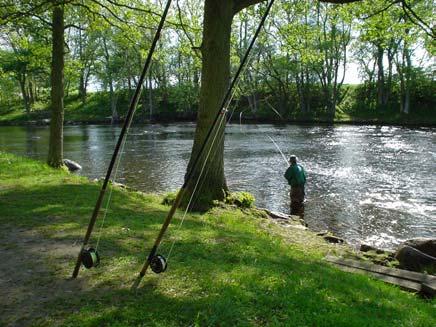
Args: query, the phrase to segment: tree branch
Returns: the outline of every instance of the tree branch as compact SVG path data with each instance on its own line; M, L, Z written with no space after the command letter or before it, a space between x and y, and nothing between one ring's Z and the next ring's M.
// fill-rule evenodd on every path
M268 0L235 0L234 3L234 14L235 14L244 9L252 5L262 2L266 1Z
M68 24L67 23L64 27L64 29L74 28L82 31L86 31L86 28L84 28L80 26L76 25L72 23Z
M377 15L381 13L386 11L387 10L392 6L401 2L403 0L395 0L393 1L383 8L372 13L367 16L366 16L361 19L365 20Z
M321 2L331 3L338 4L345 4L354 2L363 1L361 0L318 0Z
M420 18L407 3L405 0L402 0L401 2L403 10L406 15L412 23L418 26L428 35L434 39L436 38L436 35L435 30Z
M201 51L194 51L196 50L200 50L200 47L196 46L195 45L193 40L186 29L182 17L181 9L180 7L179 0L176 1L178 12L178 16L180 24L181 27L190 44L191 44L191 48L192 48L199 59L201 59Z

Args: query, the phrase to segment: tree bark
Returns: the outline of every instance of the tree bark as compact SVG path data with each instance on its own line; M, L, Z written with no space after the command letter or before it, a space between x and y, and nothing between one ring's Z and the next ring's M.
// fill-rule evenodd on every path
M111 114L111 124L115 124L118 123L119 119L119 116L117 110L117 96L115 93L113 84L114 84L111 74L109 74L109 88L110 94Z
M404 94L402 97L404 102L403 103L403 113L407 115L408 114L410 113L410 97L411 79L411 75L412 65L410 51L408 47L408 43L407 40L404 40L403 59L403 67L404 75L403 73L404 79L404 91L403 89Z
M377 83L377 108L378 110L382 109L384 95L385 93L385 88L384 67L383 61L384 53L384 49L381 45L377 45L377 64L378 68Z
M197 156L215 116L223 99L225 93L229 85L230 69L230 44L231 28L234 12L233 1L211 0L206 0L203 25L203 43L201 48L203 61L201 79L200 99L194 143L188 168L190 172L194 161ZM200 195L191 208L195 210L203 210L208 208L213 200L223 200L227 187L224 174L224 163L223 158L225 121L219 127L206 168L207 172L202 178L202 189L197 191ZM211 145L210 141L204 151L197 168L187 186L187 197L182 201L186 206L193 191Z
M80 98L82 103L84 103L86 102L87 90L87 86L85 80L85 72L83 69L80 73L79 81L79 85L78 89L79 97Z
M79 82L78 89L79 98L80 98L82 103L85 103L86 99L87 87L85 80L85 75L86 65L85 63L85 67L81 67L80 72ZM83 46L82 31L83 30L79 29L78 34L78 39L79 39L78 43L79 59L80 60L82 64L86 61L84 60L83 59Z
M153 91L152 78L153 77L149 76L148 83L148 92L149 110L149 120L152 121L153 117Z
M28 93L26 89L26 74L24 73L19 73L17 79L19 82L22 95L24 107L25 107L27 118L28 120L30 117L30 103Z
M234 15L242 9L267 0L205 0L204 9L203 34L203 42L201 47L203 63L202 67L200 99L194 142L187 171L190 171L204 141L208 131L219 108L229 84L230 70L230 41L232 20ZM224 123L220 125L215 138L215 142L205 169L206 174L199 183L201 189L197 191L199 195L191 206L192 210L203 210L209 208L213 200L222 200L228 190L225 179L223 154L224 148ZM193 191L198 180L201 169L205 163L207 154L211 144L208 144L194 171L191 179L186 186L187 194L183 200L184 205L188 204L189 198ZM327 0L323 2L342 3L354 2L360 0Z
M29 79L28 84L28 88L29 102L32 106L35 102L34 88L34 84L32 80L33 79Z
M63 78L64 68L64 9L62 4L58 4L53 7L52 22L52 50L51 73L51 114L48 164L53 167L61 167L63 164L63 130L64 108L63 98L64 96L64 82Z

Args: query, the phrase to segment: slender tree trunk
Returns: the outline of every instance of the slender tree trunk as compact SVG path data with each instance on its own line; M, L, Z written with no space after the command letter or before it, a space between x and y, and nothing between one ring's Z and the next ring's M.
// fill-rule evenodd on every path
M147 92L147 79L143 84L143 86L144 92L142 92L141 99L141 118L143 122L146 122L147 118L147 95L146 90Z
M405 73L405 86L404 107L404 113L409 115L410 111L410 91L411 87L412 71L412 65L410 51L408 47L407 43L405 40L404 57L406 66Z
M63 165L63 130L64 108L63 98L64 96L64 82L63 78L64 66L64 10L62 4L58 4L53 8L52 33L52 41L53 45L52 50L51 75L51 114L48 164L53 167L59 167Z
M305 79L303 91L304 96L305 100L306 108L305 112L308 113L312 112L311 111L311 100L311 84L309 71L306 66L305 71Z
M33 92L35 101L39 101L39 91L37 83L35 83L37 82L33 83Z
M388 49L387 55L388 63L388 73L386 83L386 89L385 94L383 100L383 106L387 106L389 102L392 90L392 83L393 63L395 50L393 45L391 43L391 45Z
M153 91L152 82L152 78L153 77L149 76L148 83L148 90L149 94L148 98L149 102L149 120L151 121L153 118Z
M297 72L295 76L296 88L299 102L300 112L304 114L306 113L306 106L304 92L304 80L303 73L301 72Z
M404 76L402 70L400 71L399 69L400 81L400 113L404 113L404 101L405 87Z
M378 68L377 87L377 108L380 109L383 104L383 101L385 90L384 68L383 62L384 50L379 44L377 47L377 64Z
M85 103L87 94L87 88L85 74L84 68L80 73L79 82L79 98L80 98L82 103Z
M29 120L30 112L30 106L28 94L26 88L26 75L23 73L22 75L21 73L18 79L19 82L22 95L24 107L25 107L27 117Z
M190 170L218 110L229 84L230 66L230 45L231 27L233 15L233 1L211 0L206 0L205 5L202 52L203 63L202 67L200 99L194 143L188 168ZM204 182L199 193L199 199L191 206L195 210L203 210L211 205L212 200L223 200L227 187L224 174L224 162L223 158L224 140L223 136L225 121L219 128L213 149L213 154L209 158L207 164L207 175L203 177ZM204 154L187 188L187 194L191 194L199 177L200 170L206 158ZM207 144L205 153L209 152L210 144ZM185 205L189 199L184 199Z
M109 84L110 92L111 114L111 124L115 124L118 122L119 118L119 116L117 110L117 97L114 91L112 76L110 74L109 78L110 78Z
M29 80L28 85L29 102L33 105L35 103L34 88L34 84L32 80Z
M78 89L79 99L80 97L82 103L85 103L87 90L85 74L86 67L86 63L84 59L83 61L83 47L82 30L79 29L78 34L79 41L78 44L79 58L83 65L84 62L84 67L81 67L79 81Z

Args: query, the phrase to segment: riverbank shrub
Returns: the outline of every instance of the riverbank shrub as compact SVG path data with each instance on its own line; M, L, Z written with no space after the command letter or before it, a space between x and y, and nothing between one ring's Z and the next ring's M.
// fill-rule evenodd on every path
M174 202L176 198L177 194L177 192L168 192L170 193L166 193L163 197L161 204L169 206L173 205Z
M237 207L244 208L250 208L254 207L255 198L251 193L247 192L232 192L227 195L225 199L225 203L232 205L236 205Z

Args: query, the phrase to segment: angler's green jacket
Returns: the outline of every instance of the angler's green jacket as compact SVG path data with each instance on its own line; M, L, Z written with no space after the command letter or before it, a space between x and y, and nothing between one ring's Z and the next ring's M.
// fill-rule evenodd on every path
M306 174L303 167L301 165L297 164L292 164L286 171L284 175L288 182L290 186L302 186L305 184L306 180Z

